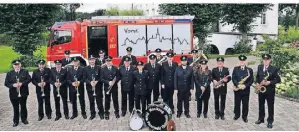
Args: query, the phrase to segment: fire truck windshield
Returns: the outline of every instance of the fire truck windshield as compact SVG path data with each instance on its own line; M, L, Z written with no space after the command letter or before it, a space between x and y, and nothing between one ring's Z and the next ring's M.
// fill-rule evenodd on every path
M71 30L53 30L55 31L51 31L51 39L52 41L51 46L53 46L67 43L71 42L72 38L72 34Z

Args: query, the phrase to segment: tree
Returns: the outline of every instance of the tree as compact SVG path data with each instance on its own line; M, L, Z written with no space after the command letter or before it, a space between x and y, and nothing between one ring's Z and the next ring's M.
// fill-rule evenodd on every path
M242 40L245 41L247 40L247 33L251 30L253 26L252 24L255 20L255 18L260 17L261 13L265 12L268 8L269 10L272 5L268 4L226 4L221 7L222 17L223 15L221 22L225 24L234 24L234 29L236 29L240 32L242 33Z
M221 5L217 4L159 4L159 12L164 15L190 15L195 16L194 20L193 21L193 27L194 36L198 37L199 41L199 44L203 44L208 34L210 29L214 23L218 23L218 21L220 17L220 9Z
M295 25L297 29L299 26L299 4L279 4L279 11L281 12L285 11L283 12L286 12L286 17L289 18L291 17L289 16L294 16L295 18ZM288 21L284 21L286 22L284 24L287 29L289 25ZM292 14L295 13L295 15Z
M91 19L92 16L103 16L105 12L105 9L99 9L95 10L95 11L90 13L84 12L76 12L76 19Z
M131 10L126 10L128 9L122 10L121 10L117 8L110 8L106 10L104 14L107 16L142 16L144 14L142 10L135 9Z
M33 56L33 52L41 45L40 40L42 37L42 32L46 30L46 28L54 23L55 16L57 12L62 8L58 5L52 4L2 4L0 7L0 24L2 33L9 35L14 38L14 43L12 44L14 51L19 53L23 55Z

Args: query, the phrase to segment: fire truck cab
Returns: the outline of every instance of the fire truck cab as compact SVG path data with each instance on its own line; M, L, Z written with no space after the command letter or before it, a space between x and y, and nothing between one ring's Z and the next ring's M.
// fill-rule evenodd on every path
M70 50L71 52L70 56L80 56L84 60L83 65L88 65L88 56L92 55L97 57L99 49L106 51L106 55L113 56L113 65L119 65L122 56L126 56L126 47L133 47L132 55L136 55L137 60L146 62L148 58L148 55L153 54L155 49L158 48L162 49L163 54L171 50L175 53L174 61L179 61L179 57L184 54L189 56L190 52L193 48L193 28L192 21L195 16L160 16L156 17L150 16L96 16L91 19L82 20L83 22L76 21L62 22L56 22L50 29L50 38L47 49L47 54L46 58L48 62L48 67L54 67L53 61L55 60L64 58L64 50Z

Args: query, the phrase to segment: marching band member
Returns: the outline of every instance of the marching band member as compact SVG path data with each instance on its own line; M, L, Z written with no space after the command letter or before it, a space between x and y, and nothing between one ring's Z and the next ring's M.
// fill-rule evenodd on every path
M144 70L147 70L149 75L149 80L147 96L147 105L152 103L151 98L151 96L153 91L153 102L158 101L159 95L159 83L161 76L161 65L159 65L156 61L156 55L153 54L149 56L150 62L146 64L145 63Z
M264 61L263 60L263 65L259 65L258 67L257 76L256 74L257 89L259 89L260 90L263 85L266 89L266 90L264 93L260 92L258 93L259 111L259 115L258 120L254 123L259 124L260 124L264 122L265 112L265 107L264 109L265 101L266 100L267 100L268 108L268 117L267 121L268 121L267 127L270 128L274 127L273 126L272 124L274 120L274 108L275 92L275 88L276 84L281 82L280 76L278 74L279 70L280 69L275 67L270 64L271 60L271 55L267 54L263 54L262 57Z
M225 112L225 107L227 91L227 83L231 81L231 77L228 75L230 75L229 70L228 68L223 66L225 61L223 57L219 57L216 59L217 63L217 67L212 69L212 77L214 85L213 87L214 87L213 91L214 95L215 119L219 119L220 116L222 120L225 120L224 114L225 116L224 110ZM214 84L221 83L224 85L221 85L216 88ZM219 104L219 100L220 102L220 107ZM222 83L221 81L222 79Z
M146 95L147 95L149 80L148 82L149 76L147 71L143 69L144 67L144 63L142 61L138 61L137 64L137 70L134 71L134 76L135 80L134 83L135 101L135 107L140 110L140 102L142 105L142 113L145 113L146 107Z
M79 96L79 100L81 108L81 113L83 118L86 119L87 117L85 109L86 109L85 104L85 91L84 93L85 72L84 68L80 66L80 60L79 62L80 57L74 57L73 60L73 64L72 68L69 68L68 71L68 75L67 79L70 87L71 98L73 113L72 117L69 119L74 119L78 116L77 103L77 99Z
M120 117L119 114L118 94L118 89L117 84L119 80L119 69L118 71L117 67L113 66L112 61L113 58L110 56L109 55L106 59L106 63L107 65L103 68L102 68L100 76L101 80L104 84L105 102L105 119L108 120L109 120L109 114L110 116L109 109L110 111L110 106L111 94L112 96L112 101L113 101L115 117L118 118Z
M131 65L136 65L137 61L136 57L130 53L132 53L132 47L128 47L126 48L127 54L126 56L131 58ZM120 65L120 66L124 64L124 62L125 56L123 56L121 61L119 65Z
M49 68L45 68L45 60L41 60L37 62L38 64L38 69L34 70L32 76L32 82L36 87L36 92L38 104L38 117L39 115L38 121L40 121L43 119L44 115L44 105L42 104L45 104L45 111L48 118L49 119L51 119L52 109L51 110L50 97L50 91L51 91L50 87L50 83L52 75L51 71Z
M202 103L204 103L204 111L203 109L204 118L207 118L208 107L210 96L210 84L212 80L212 78L211 71L209 70L207 65L208 61L209 60L201 60L200 63L201 64L199 68L199 70L197 70L197 73L194 73L194 78L196 89L196 97L198 98L197 101L197 117L198 119L201 115L202 111Z
M158 62L164 57L161 55L161 51L162 51L160 48L156 48L158 49L155 49L156 57L156 62Z
M234 111L235 117L234 115L234 120L237 120L240 116L240 106L242 101L242 117L243 121L247 123L248 121L247 117L248 113L249 102L250 88L253 82L253 70L250 68L246 66L246 62L247 58L245 55L241 55L238 57L240 61L240 66L234 67L232 75L232 81L234 85L235 88L238 88L238 90L236 89L234 90L235 100ZM242 84L239 83L241 80Z
M135 68L134 67L130 65L131 59L132 58L126 57L124 61L124 65L120 67L119 72L120 72L121 88L121 95L122 93L121 100L121 105L122 115L123 117L126 115L127 109L128 100L127 100L129 97L129 112L132 113L134 106L134 77L133 73L135 70Z
M24 69L21 68L21 64L20 60L12 60L13 70L10 71L6 74L5 81L4 85L8 88L9 88L9 97L12 104L14 113L13 114L13 127L14 127L18 126L19 122L20 115L19 114L20 112L19 109L21 105L21 118L22 122L26 125L29 123L27 119L28 115L27 109L26 104L27 106L27 100L29 93L28 85L31 81L31 76L30 76L28 71Z
M178 63L173 61L173 56L175 55L171 52L169 52L166 54L167 58L167 62L163 62L162 64L161 75L161 88L163 89L164 93L163 98L163 102L167 104L172 110L173 114L174 112L173 98L174 92L174 75L175 71L178 66Z
M182 65L176 68L174 75L174 88L177 94L178 98L177 109L178 109L177 114L177 118L181 118L180 117L183 111L182 110L182 103L184 102L185 117L189 118L191 117L189 113L189 95L191 91L192 90L194 89L193 70L191 67L187 65L187 58L186 56L182 56L181 59L181 63Z
M99 50L99 57L97 58L96 59L95 65L100 66L102 66L105 62L105 51L103 50Z
M62 99L64 112L65 118L65 119L69 119L69 113L67 101L67 70L62 68L62 61L60 60L56 60L54 61L55 65L55 68L53 69L52 70L51 84L52 84L54 89L53 90L54 99L55 103L56 115L55 121L59 120L61 118L60 105L60 98ZM58 97L58 93L59 91L59 95ZM60 89L57 89L58 88Z
M99 115L101 119L104 119L104 115L103 100L103 94L102 83L100 79L101 67L96 65L95 66L96 59L91 55L89 59L89 66L85 67L86 81L86 88L89 100L90 106L90 111L91 115L89 119L92 120L94 119L96 115L95 106L95 100L96 102L98 111L98 115Z
M65 66L69 64L72 62L72 58L70 56L70 50L65 50L64 52L65 56L66 57L61 60L62 62L62 67L66 69L66 71L68 67ZM69 96L69 101L72 100L71 97L70 87L67 83L66 85L68 90L67 89L68 96L67 94L67 99Z
M191 57L190 56L187 60L187 65L190 65L193 61L197 59L196 57L198 53L198 50L193 50L192 49L191 54L192 52ZM189 101L191 101L191 97L192 95L190 91ZM195 101L197 101L197 98L199 97L196 97ZM194 65L192 67L195 65L197 64L192 64ZM195 96L197 96L196 94Z

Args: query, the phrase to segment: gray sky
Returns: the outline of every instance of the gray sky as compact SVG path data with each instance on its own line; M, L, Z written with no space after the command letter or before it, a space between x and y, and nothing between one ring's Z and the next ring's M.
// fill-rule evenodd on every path
M78 12L86 12L90 13L98 9L106 9L107 7L107 3L83 3L83 5L79 6L81 7L76 10Z

